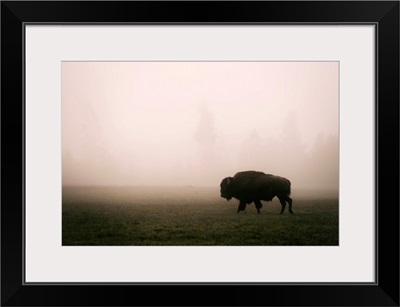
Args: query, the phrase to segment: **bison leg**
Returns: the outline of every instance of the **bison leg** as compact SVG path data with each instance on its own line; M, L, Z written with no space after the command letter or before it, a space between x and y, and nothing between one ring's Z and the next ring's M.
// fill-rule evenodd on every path
M286 206L286 202L284 198L280 197L278 197L281 204L281 210L280 214L283 214L284 211Z
M246 202L244 201L240 201L237 212L244 211L246 207Z
M292 199L288 196L286 196L286 200L289 204L289 211L292 215L293 214L292 207Z
M258 214L259 213L260 215L260 208L262 208L262 204L260 200L258 200L254 201Z

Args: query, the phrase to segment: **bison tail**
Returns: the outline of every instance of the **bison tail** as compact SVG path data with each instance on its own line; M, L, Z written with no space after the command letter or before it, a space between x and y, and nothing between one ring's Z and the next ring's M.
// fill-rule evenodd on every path
M288 191L287 196L290 196L291 194L291 183L292 182L288 181Z

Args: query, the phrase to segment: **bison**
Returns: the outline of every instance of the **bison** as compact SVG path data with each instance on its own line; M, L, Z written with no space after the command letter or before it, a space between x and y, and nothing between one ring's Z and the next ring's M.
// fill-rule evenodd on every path
M292 199L289 197L291 192L291 184L289 180L282 177L255 171L243 171L235 174L234 177L227 177L223 179L220 185L220 189L221 197L227 199L228 201L234 197L240 201L237 212L244 211L246 207L246 204L250 204L254 202L259 214L262 206L261 200L270 201L276 196L277 196L281 204L281 210L280 214L284 213L287 201L289 205L289 212L293 215L292 206Z

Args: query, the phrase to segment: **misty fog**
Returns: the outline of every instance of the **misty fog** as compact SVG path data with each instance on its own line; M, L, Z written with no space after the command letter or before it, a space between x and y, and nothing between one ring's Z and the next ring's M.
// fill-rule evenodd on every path
M218 187L222 179L243 170L257 170L285 177L292 181L292 188L337 190L339 177L339 87L338 62L62 62L62 185L204 186Z

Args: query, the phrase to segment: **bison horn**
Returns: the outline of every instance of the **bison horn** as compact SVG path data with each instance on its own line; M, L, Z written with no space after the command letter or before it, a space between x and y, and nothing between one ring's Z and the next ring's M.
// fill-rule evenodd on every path
M227 178L227 185L229 185L231 181L230 178Z

